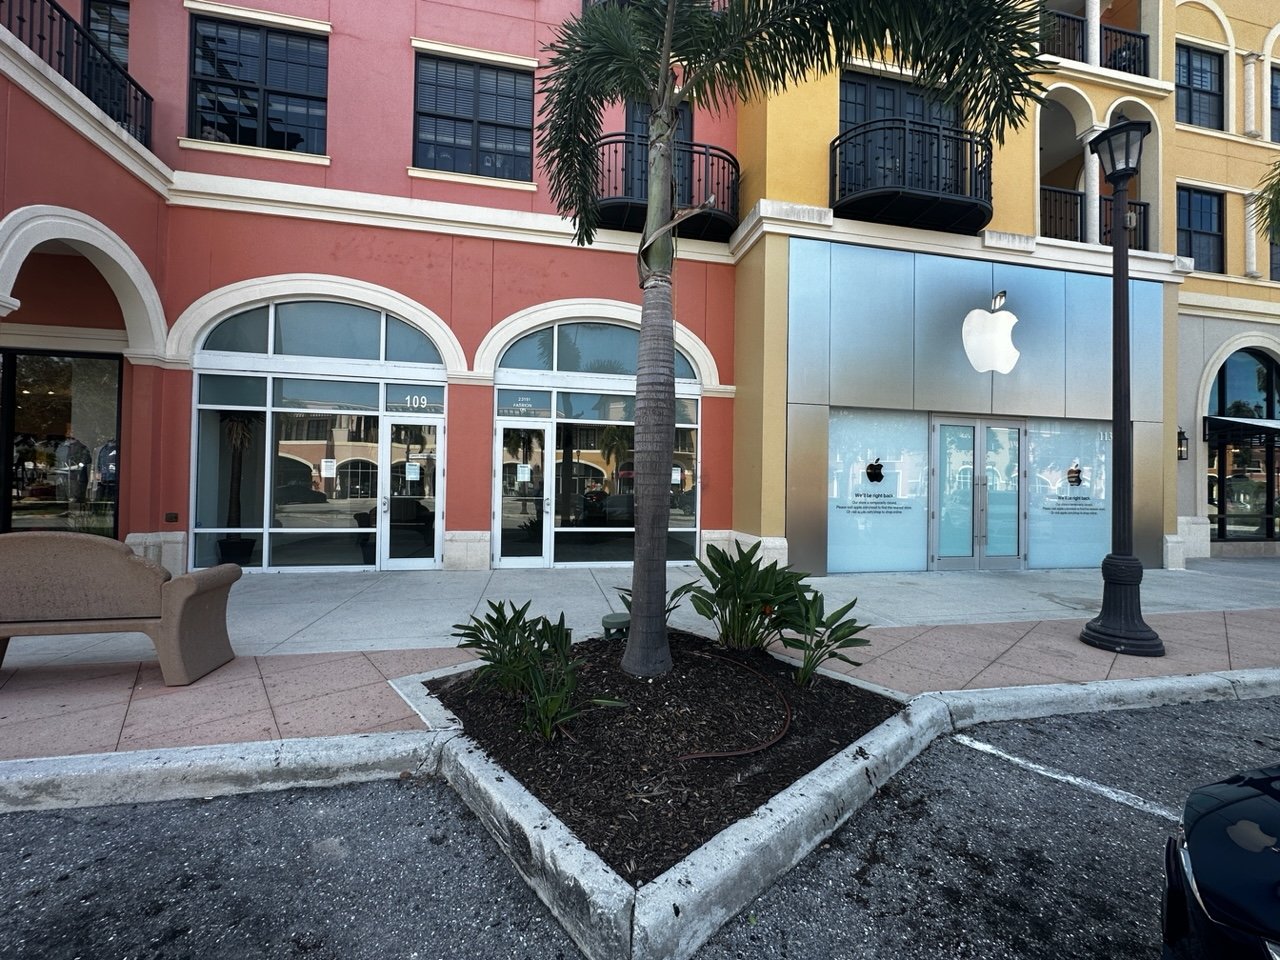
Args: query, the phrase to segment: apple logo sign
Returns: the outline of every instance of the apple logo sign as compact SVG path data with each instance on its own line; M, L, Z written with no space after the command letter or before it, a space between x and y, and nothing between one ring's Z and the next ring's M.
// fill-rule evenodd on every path
M1013 313L1002 309L1006 295L1006 291L999 291L992 300L990 311L978 308L971 311L964 318L962 329L962 339L968 360L977 372L984 373L992 370L1007 375L1013 368L1021 355L1013 344L1011 332L1018 319Z
M1258 853L1277 844L1277 838L1266 834L1256 822L1249 820L1239 820L1226 829L1228 836L1236 845L1249 852Z
M879 483L883 481L883 466L878 457L874 462L867 465L866 470L866 475L869 481L875 483Z
M1082 481L1082 472L1077 460L1072 467L1067 472L1067 481L1070 486L1077 487L1081 485Z

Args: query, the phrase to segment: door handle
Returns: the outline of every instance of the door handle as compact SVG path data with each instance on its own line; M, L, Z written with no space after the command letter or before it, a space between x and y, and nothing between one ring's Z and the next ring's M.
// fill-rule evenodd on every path
M383 514L389 513L389 497L385 495L381 497L381 504Z

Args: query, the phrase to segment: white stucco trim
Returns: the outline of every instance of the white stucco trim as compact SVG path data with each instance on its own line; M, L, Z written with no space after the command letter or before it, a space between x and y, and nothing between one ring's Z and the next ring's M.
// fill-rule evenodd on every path
M8 323L0 322L0 347L23 349L49 349L76 352L93 352L122 353L128 350L127 332L122 330L38 324Z
M184 0L183 7L193 13L223 18L283 27L318 34L332 34L332 25L326 21L214 2L210 0Z
M637 304L607 299L574 298L547 302L525 309L509 316L493 327L482 341L476 353L474 373L492 378L503 350L520 337L556 321L569 320L608 320L639 328L642 308ZM722 387L715 358L702 340L677 321L674 328L675 343L689 358L704 389Z
M0 73L80 136L89 141L128 172L157 193L166 194L173 177L173 171L109 117L72 84L42 60L24 43L7 30L0 30Z
M1175 0L1175 45L1180 44L1223 53L1223 78L1224 130L1229 133L1237 133L1236 107L1239 66L1236 61L1237 43L1228 17L1214 0ZM1225 43L1211 39L1183 34L1176 31L1176 9L1187 5L1196 5L1206 10L1217 20L1225 38Z
M331 158L326 155L311 154L285 150L256 147L185 137L177 137L177 143L180 149L203 151L265 159L322 166L331 166Z
M538 58L517 55L480 48L474 48L421 38L413 37L410 44L414 50L453 59L490 63L533 71L539 66Z
M103 224L84 213L56 206L34 205L14 210L0 221L0 297L11 299L14 284L22 264L37 245L50 240L59 240L74 248L98 269L116 296L123 315L131 359L161 358L167 331L163 308L157 289L140 259L119 236Z
M537 192L538 188L536 182L515 180L443 171L414 167L408 167L407 172L409 177L414 179L431 180L529 192Z
M170 331L166 347L166 356L172 360L190 362L204 334L219 321L232 313L279 299L313 299L342 301L386 311L418 328L435 342L449 375L467 371L466 357L458 339L443 319L425 306L391 289L363 281L331 275L298 273L247 279L215 289L192 303L178 317Z

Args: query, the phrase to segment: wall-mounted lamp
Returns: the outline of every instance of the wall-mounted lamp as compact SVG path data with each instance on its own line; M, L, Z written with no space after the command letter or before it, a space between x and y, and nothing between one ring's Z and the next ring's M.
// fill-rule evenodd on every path
M1179 426L1177 433L1177 459L1181 462L1189 459L1189 441L1187 433Z

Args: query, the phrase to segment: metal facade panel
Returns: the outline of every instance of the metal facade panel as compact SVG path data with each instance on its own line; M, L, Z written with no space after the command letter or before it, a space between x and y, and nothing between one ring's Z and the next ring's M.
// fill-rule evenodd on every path
M1134 421L1160 422L1163 418L1163 292L1161 283L1147 281L1132 281L1130 287L1131 414Z
M788 402L824 404L829 402L828 364L831 337L832 261L833 251L839 248L825 242L792 239L790 243L788 301Z
M993 293L993 270L990 262L916 254L914 368L920 372L914 383L914 409L954 412L990 413L992 409L992 373L977 373L969 363L962 344L961 333L964 317L972 308L989 308Z
M996 263L993 272L993 285L996 291L1006 290L1005 309L1019 318L1012 332L1013 341L1021 355L1010 374L993 374L993 409L1002 415L1064 417L1066 383L1064 366L1065 342L1065 300L1066 274L1058 271L1008 265Z
M829 408L824 405L788 404L786 517L785 530L788 546L788 562L798 569L814 575L825 575L827 571L827 522L828 504L827 477Z
M1163 465L1163 424L1139 421L1133 424L1133 459L1134 493L1133 498L1134 552L1148 569L1163 567Z
M909 252L841 245L832 247L831 274L833 285L831 296L830 389L831 405L911 409L914 397L914 255Z
M1112 282L1110 277L1084 274L1067 274L1066 279L1065 345L1066 418L1111 420L1111 355Z

